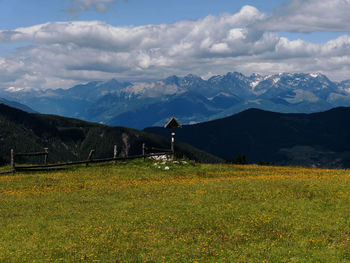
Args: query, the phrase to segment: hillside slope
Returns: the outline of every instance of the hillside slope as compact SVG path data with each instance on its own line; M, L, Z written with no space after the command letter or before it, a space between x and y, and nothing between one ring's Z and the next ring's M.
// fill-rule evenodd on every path
M122 127L110 127L103 125L57 116L51 115L31 114L0 104L0 163L4 163L9 162L9 157L10 149L13 148L17 152L23 152L42 151L44 147L49 147L49 161L54 162L68 160L81 160L87 158L90 149L95 149L95 153L94 157L100 158L113 156L113 145L118 145L118 149L119 155L129 155L140 154L143 141L149 146L161 148L170 148L168 138L163 137L146 132ZM192 147L188 145L179 143L176 146L175 150L184 154L189 158L204 162L215 162L220 161L220 159Z
M182 129L178 129L176 133L177 140L188 143L198 148L211 153L222 158L229 159L235 158L240 153L246 154L249 162L257 163L259 160L279 164L314 166L325 167L350 167L350 107L340 107L325 112L309 114L283 114L254 109L250 109L230 117L193 125L185 125ZM167 133L165 129L158 127L144 129L153 133L163 135Z
M22 110L29 113L39 113L35 111L26 105L13 101L10 101L3 98L0 98L0 104L4 104L8 106Z

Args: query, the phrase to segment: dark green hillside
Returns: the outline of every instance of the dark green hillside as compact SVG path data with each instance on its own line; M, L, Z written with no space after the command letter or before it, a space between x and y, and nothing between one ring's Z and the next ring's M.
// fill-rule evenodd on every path
M113 145L117 143L119 155L132 155L141 153L141 146L144 141L149 146L161 148L169 148L169 139L142 131L121 127L110 127L103 125L53 115L31 114L0 104L0 163L4 163L9 162L9 157L10 149L14 148L16 152L23 152L42 151L44 147L49 147L49 161L53 162L71 160L81 160L87 158L90 149L95 149L95 153L94 157L100 158L113 156ZM220 161L220 159L192 147L188 145L179 143L175 150L185 154L189 158L204 162L215 162Z
M260 160L266 162L273 162L277 164L284 164L329 167L350 167L350 108L340 107L325 112L310 114L287 114L277 113L254 109L245 111L230 117L194 125L185 125L182 129L178 129L176 135L178 140L188 143L198 148L225 159L231 159L242 153L246 154L248 161L256 164ZM166 129L160 128L147 128L146 131L163 135L167 133Z

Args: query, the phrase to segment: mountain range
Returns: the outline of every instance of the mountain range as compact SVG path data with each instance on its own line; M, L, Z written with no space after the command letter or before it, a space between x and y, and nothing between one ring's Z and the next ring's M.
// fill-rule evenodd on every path
M183 125L181 129L176 129L175 140L188 143L195 147L227 160L233 160L239 155L245 155L249 163L272 163L280 165L289 165L323 167L344 168L350 168L350 107L339 107L324 112L308 114L296 114L278 113L255 109L250 109L228 117L212 121L191 125ZM152 127L144 129L148 132L164 136L170 132L166 129L161 127Z
M350 106L350 80L339 82L330 81L325 75L317 73L284 73L264 76L257 74L246 76L237 72L214 76L206 80L191 74L183 77L173 76L158 81L137 83L123 82L113 79L106 81L96 81L78 85L68 89L27 91L13 87L0 91L0 97L27 105L37 112L67 116L102 123L113 126L123 126L141 129L150 126L164 125L171 116L176 116L180 123L187 124L196 123L226 117L250 108L255 108L286 113L309 113L323 111L340 106Z

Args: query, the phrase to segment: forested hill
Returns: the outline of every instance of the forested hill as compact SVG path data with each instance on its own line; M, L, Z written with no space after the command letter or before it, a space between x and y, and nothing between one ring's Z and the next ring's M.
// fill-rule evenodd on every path
M145 142L147 146L162 148L170 148L170 139L142 131L121 127L111 127L104 125L52 115L32 114L13 108L0 103L0 164L9 163L10 149L13 148L17 152L23 152L42 151L44 147L49 147L49 162L53 162L71 160L83 160L87 158L90 149L95 149L94 157L98 158L109 157L113 157L113 146L118 144L118 149L119 155L127 155L141 154L142 143ZM220 159L185 144L177 144L175 150L184 154L189 158L204 162L215 162L220 161Z
M249 162L256 163L260 161L280 164L328 167L350 167L350 107L339 107L328 111L310 114L287 114L277 113L255 109L250 109L223 119L192 125L186 125L181 129L176 129L176 139L190 144L198 148L225 159L233 159L239 154L245 154ZM164 135L168 132L162 128L152 127L144 130L157 134Z

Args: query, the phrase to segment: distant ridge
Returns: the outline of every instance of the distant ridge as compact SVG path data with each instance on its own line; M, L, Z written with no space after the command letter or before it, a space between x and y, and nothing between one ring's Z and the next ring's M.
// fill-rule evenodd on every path
M15 108L22 110L29 113L39 113L35 111L29 107L25 105L14 101L10 101L3 98L0 98L0 104L2 104Z
M350 167L350 107L339 107L324 112L308 114L289 114L272 112L256 109L250 109L234 115L224 118L192 125L184 125L182 129L178 129L176 133L177 140L188 143L198 148L225 159L233 159L239 154L246 154L248 161L252 163L267 162L284 165L294 165L324 167ZM145 128L146 131L162 135L166 133L165 129L158 127Z

